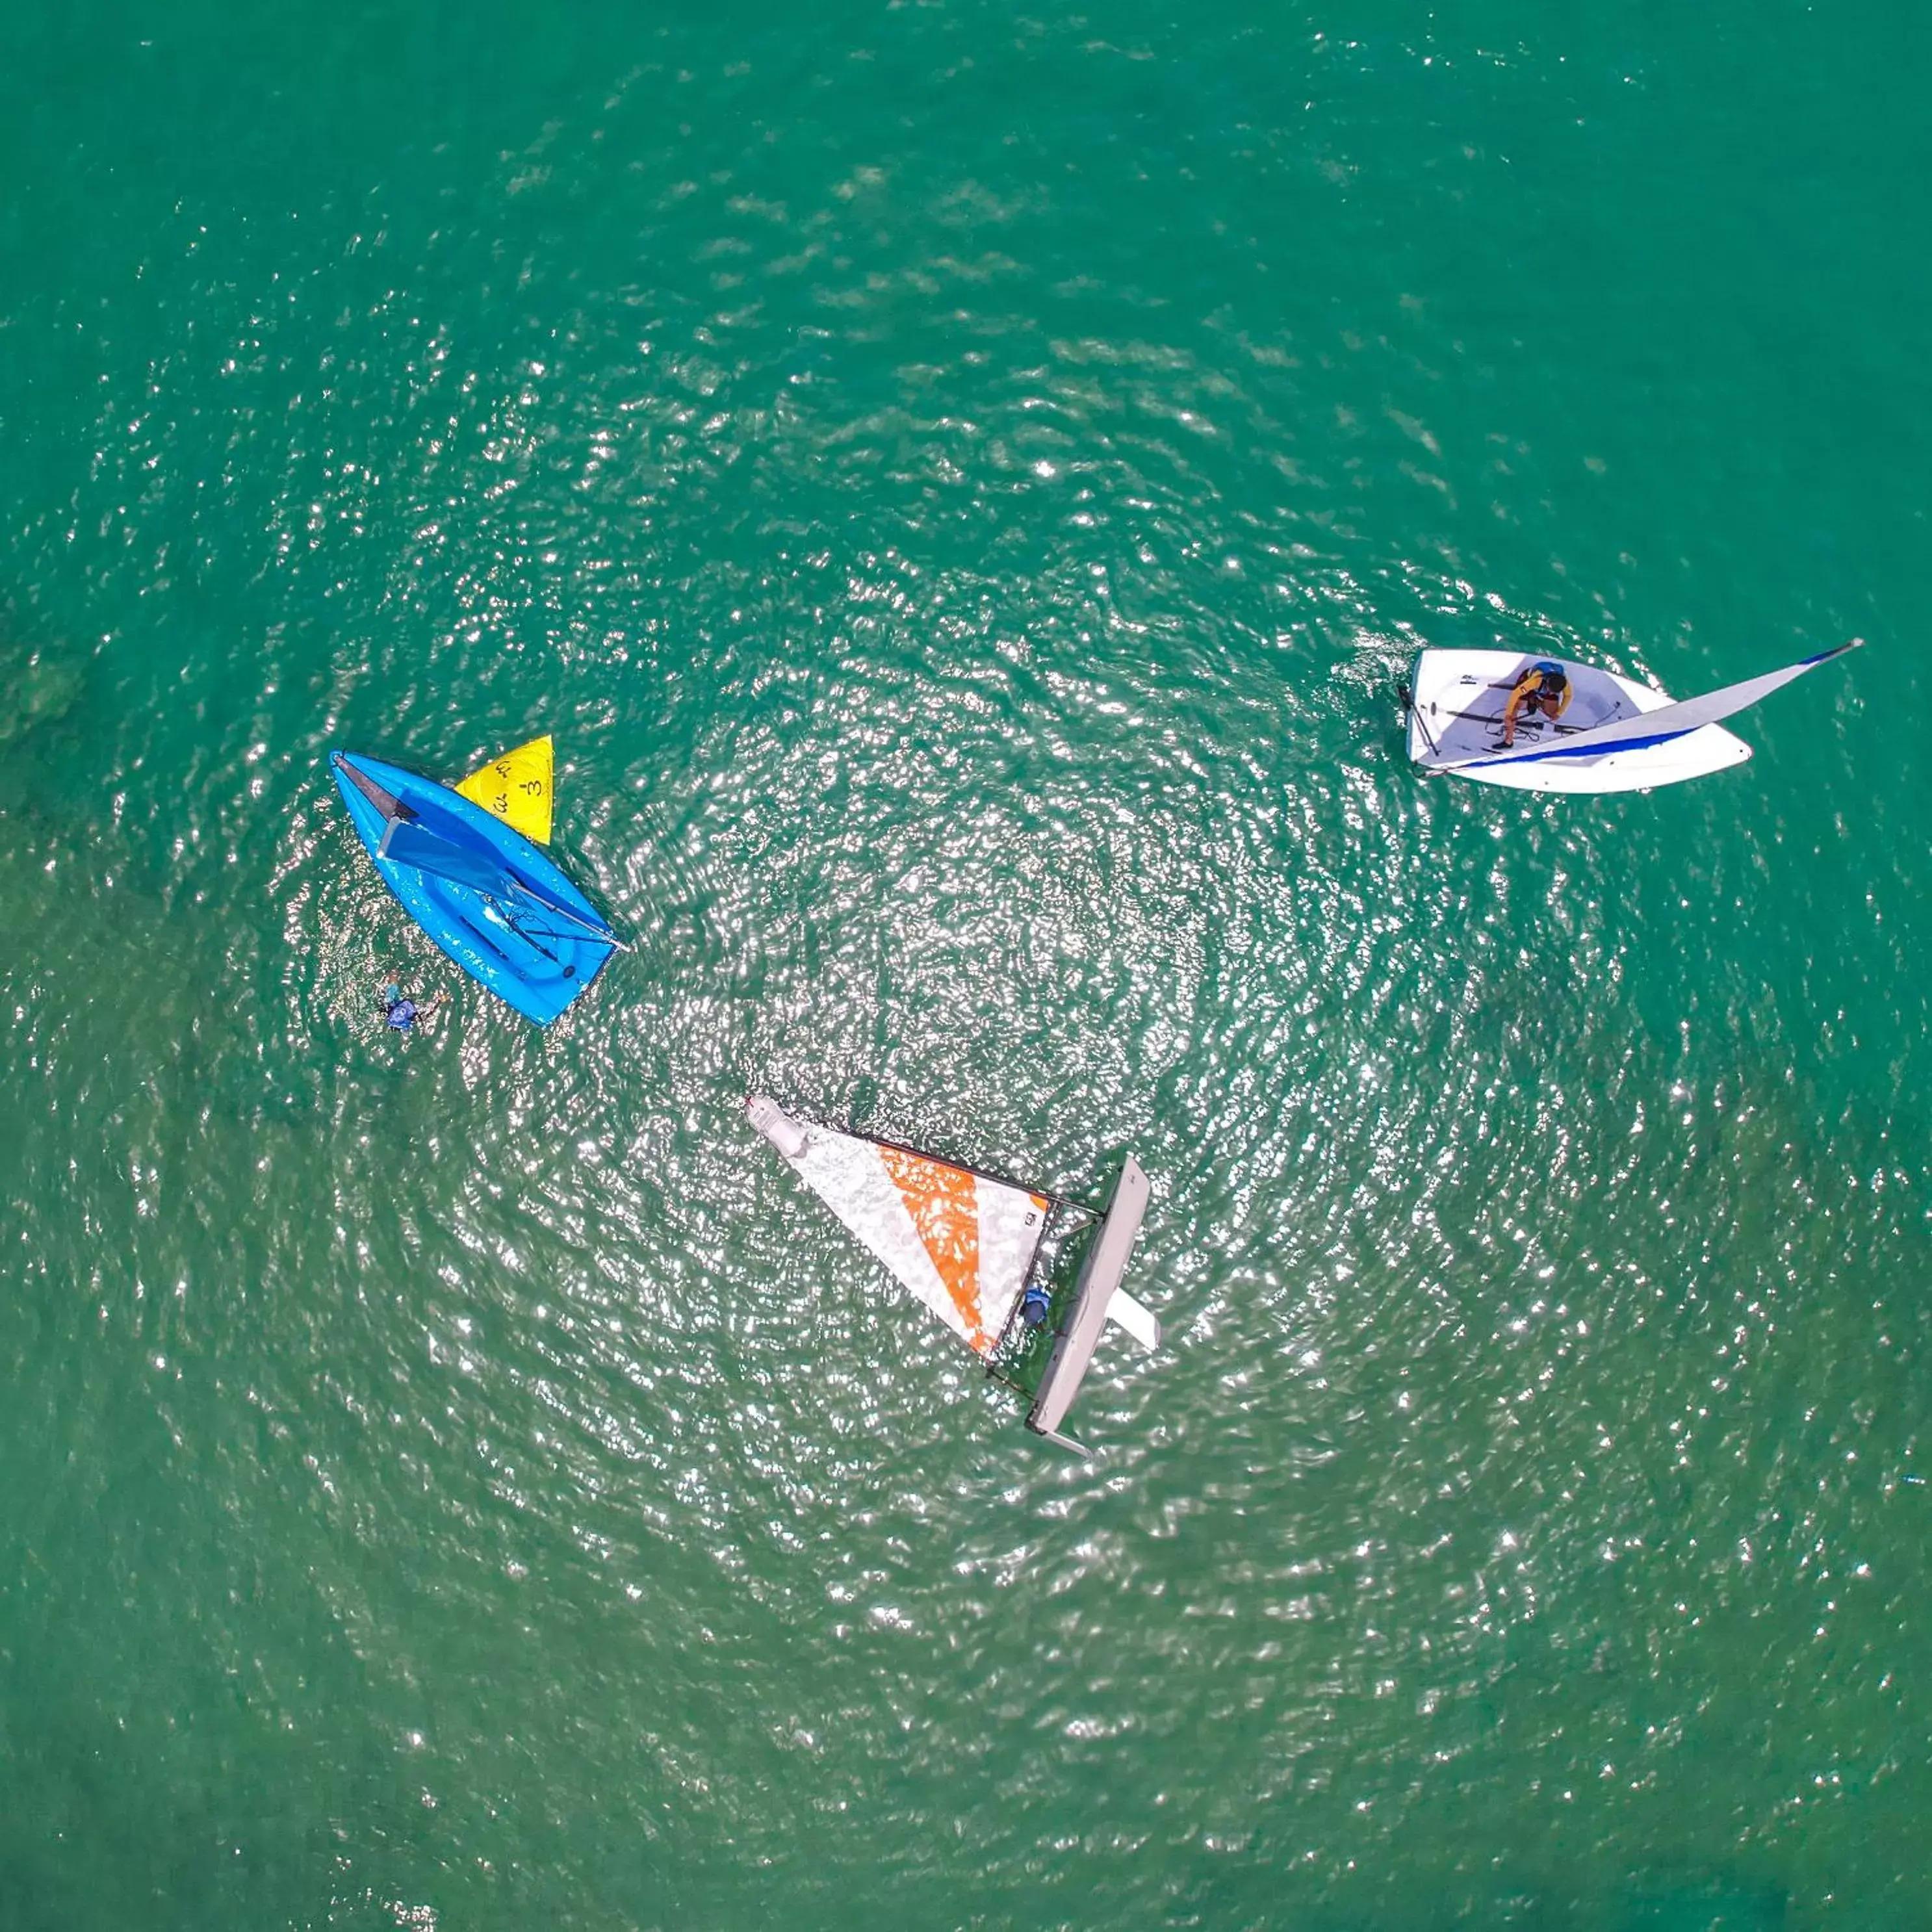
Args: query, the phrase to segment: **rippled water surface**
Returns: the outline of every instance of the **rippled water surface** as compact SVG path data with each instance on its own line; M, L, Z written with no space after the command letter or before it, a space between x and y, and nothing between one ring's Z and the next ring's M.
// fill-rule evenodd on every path
M10 1928L1028 1926L1739 1928L1929 1926L1928 1144L1926 254L1907 212L1932 159L1915 40L1870 10L1537 8L1021 11L1004 5L245 8L31 6L0 70L0 1923ZM1079 1193L1136 1150L1156 1185L1133 1280L1168 1328L1157 1357L1108 1349L1082 1402L1090 1463L1040 1446L941 1330L920 1323L742 1120L749 1089ZM559 855L637 945L546 1035L453 978L374 880L326 775L339 743L449 776L541 730L559 745ZM1746 719L1754 762L1700 785L1591 804L1417 781L1402 758L1391 688L1420 643L1534 645L1698 689L1858 634L1872 644ZM384 1036L371 991L390 972L454 999L424 1037Z

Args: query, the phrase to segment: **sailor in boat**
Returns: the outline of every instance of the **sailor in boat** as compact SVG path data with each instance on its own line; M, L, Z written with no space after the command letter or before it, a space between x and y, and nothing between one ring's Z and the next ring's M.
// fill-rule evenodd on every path
M1502 743L1504 747L1513 746L1519 709L1526 706L1532 714L1539 713L1554 722L1567 708L1572 695L1567 674L1558 664L1546 659L1534 664L1512 689L1504 709Z
M447 998L440 992L421 1004L405 996L399 983L391 982L383 986L380 996L384 1010L384 1024L386 1028L406 1034L414 1030L419 1022L428 1018Z
M1043 1286L1036 1281L1029 1284L1020 1302L1020 1313L1025 1327L1030 1330L1036 1330L1045 1326L1051 1318L1051 1299Z

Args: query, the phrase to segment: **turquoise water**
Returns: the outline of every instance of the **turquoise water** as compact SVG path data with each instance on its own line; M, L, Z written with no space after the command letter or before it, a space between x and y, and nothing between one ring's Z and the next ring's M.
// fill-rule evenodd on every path
M1119 7L1076 18L987 6L235 8L100 0L15 22L0 77L0 1010L4 1410L0 1448L0 1924L11 1928L1004 1926L1798 1928L1928 1925L1928 1099L1927 254L1910 212L1932 158L1922 24L1874 8L1332 10ZM1136 1150L1156 1186L1134 1281L1168 1326L1158 1358L1110 1349L1082 1402L1090 1464L1038 1446L937 1326L919 1324L741 1120L750 1088L1080 1192ZM457 982L387 902L342 818L324 760L341 742L446 775L546 729L562 758L557 850L638 946L548 1035ZM1390 689L1418 643L1536 644L1696 690L1856 635L1870 646L1752 713L1742 771L1654 796L1563 805L1413 777ZM454 998L433 1034L382 1037L370 994L387 970Z

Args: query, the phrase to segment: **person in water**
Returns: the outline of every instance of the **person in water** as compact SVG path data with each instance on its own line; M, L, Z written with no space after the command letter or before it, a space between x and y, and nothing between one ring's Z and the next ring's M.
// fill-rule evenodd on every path
M1539 713L1553 722L1562 716L1572 697L1568 676L1558 664L1546 659L1534 664L1512 688L1503 713L1502 745L1507 748L1514 743L1518 711L1526 706L1532 715Z
M426 1020L448 997L440 992L421 1004L405 997L399 984L391 981L382 988L380 997L384 1010L385 1028L406 1034L414 1030L420 1021Z

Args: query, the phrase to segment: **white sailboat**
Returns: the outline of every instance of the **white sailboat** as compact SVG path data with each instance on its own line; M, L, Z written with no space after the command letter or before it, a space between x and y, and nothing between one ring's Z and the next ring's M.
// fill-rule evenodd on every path
M1543 792L1596 794L1647 789L1704 776L1748 760L1751 748L1719 723L1807 673L1858 646L1855 640L1781 669L1677 702L1661 690L1594 666L1508 650L1427 649L1419 654L1406 696L1408 756L1429 776L1446 773L1510 787ZM1555 722L1524 706L1518 715L1514 745L1502 744L1503 716L1510 692L1533 668L1559 669L1568 678L1571 700Z

